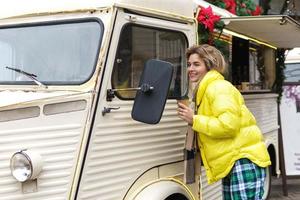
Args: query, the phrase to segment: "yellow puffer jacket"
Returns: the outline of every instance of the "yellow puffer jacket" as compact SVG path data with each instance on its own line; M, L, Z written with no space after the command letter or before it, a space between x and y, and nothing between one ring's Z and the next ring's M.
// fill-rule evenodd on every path
M229 173L235 162L237 160L241 158L247 158L256 164L261 167L265 167L271 164L270 158L268 153L260 130L256 124L256 121L254 117L245 105L244 100L239 91L218 72L214 70L210 70L204 77L199 86L196 99L197 113L193 118L193 128L198 134L198 142L204 166L206 170L208 181L208 183L212 183L224 177Z

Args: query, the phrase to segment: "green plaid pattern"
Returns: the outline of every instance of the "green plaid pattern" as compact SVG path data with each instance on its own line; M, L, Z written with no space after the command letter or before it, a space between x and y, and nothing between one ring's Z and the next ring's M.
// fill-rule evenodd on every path
M227 176L222 179L223 191L223 200L261 200L264 192L264 183L266 175L265 169L258 166L246 158L243 158L236 161L231 171Z

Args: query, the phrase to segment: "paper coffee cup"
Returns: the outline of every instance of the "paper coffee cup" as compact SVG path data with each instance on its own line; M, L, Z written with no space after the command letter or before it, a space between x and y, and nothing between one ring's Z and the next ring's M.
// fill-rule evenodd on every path
M186 97L187 98L177 99L178 104L179 103L181 103L187 106L189 106L190 103L188 98Z

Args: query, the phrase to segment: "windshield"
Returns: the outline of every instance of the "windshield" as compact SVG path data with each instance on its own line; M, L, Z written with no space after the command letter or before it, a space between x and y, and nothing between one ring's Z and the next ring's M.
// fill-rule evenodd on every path
M48 85L69 84L79 84L88 80L92 74L96 64L101 38L103 33L103 29L100 22L93 20L88 21L64 22L52 24L37 24L28 26L1 28L0 31L0 84L34 84L30 78L22 74L7 68L15 68L36 75L36 79L41 82Z

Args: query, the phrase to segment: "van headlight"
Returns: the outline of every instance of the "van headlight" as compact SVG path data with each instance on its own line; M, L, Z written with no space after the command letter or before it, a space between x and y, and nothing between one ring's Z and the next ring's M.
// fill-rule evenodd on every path
M42 169L42 160L41 156L37 153L32 151L25 150L21 150L13 154L10 160L10 165L11 173L14 178L20 182L24 182L28 180L32 180L37 178Z

